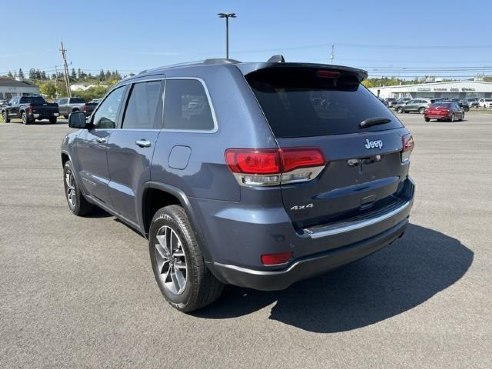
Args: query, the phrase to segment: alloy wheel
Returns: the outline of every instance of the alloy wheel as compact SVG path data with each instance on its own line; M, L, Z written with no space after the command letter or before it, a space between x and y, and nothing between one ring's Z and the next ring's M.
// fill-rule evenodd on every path
M186 257L181 240L177 233L170 226L163 226L158 231L156 237L157 243L155 243L155 252L157 267L164 288L175 295L179 295L183 293L186 287L188 272Z
M76 204L76 197L75 180L73 174L71 170L66 170L65 176L66 194L67 199L71 208L75 208Z

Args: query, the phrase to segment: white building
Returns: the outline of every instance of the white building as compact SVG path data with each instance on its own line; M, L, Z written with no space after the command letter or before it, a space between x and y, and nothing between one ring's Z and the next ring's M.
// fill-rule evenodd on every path
M5 99L5 100L9 99L13 96L20 95L35 94L39 94L39 87L25 81L18 81L14 79L6 78L0 78L0 99Z
M453 81L451 82L440 82L419 84L392 86L375 87L370 89L375 95L381 98L402 98L406 97L413 98L457 98L461 99L470 98L492 98L492 82L472 81Z

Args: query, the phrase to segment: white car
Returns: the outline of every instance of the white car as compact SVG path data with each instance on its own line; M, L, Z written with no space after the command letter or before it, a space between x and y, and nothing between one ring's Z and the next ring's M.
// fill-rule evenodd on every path
M479 106L483 108L492 108L492 98L483 98L479 99Z

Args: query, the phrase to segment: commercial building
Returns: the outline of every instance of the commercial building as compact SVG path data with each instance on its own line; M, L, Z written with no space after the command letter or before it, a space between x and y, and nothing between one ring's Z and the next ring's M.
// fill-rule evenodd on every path
M470 98L492 98L492 82L474 81L453 81L451 82L440 82L417 84L408 85L388 86L369 88L375 95L381 98L457 98L461 99Z
M13 96L20 95L39 94L39 87L36 86L28 82L24 81L18 81L14 79L6 78L0 78L0 99L9 99Z

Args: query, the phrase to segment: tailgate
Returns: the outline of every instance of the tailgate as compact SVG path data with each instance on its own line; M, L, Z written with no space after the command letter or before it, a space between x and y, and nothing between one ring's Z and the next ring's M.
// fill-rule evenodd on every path
M360 73L343 68L324 66L283 65L279 63L269 68L260 69L246 75L247 80L256 96L280 148L316 148L324 154L325 167L315 178L303 182L283 183L281 189L284 207L296 227L300 228L344 220L399 202L399 193L408 174L408 162L402 159L403 137L409 134L397 118L376 97L360 84ZM365 126L360 122L372 121Z

